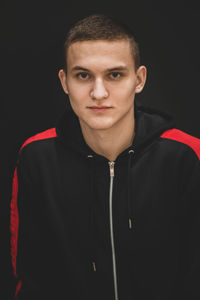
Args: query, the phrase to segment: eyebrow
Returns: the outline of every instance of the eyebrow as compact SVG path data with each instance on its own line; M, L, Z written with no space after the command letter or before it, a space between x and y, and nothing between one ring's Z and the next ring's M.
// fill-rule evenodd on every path
M118 70L119 71L128 71L128 68L124 66L118 66L104 70L110 72ZM76 66L72 68L71 71L78 71L83 70L89 72L90 72L90 70L81 66Z

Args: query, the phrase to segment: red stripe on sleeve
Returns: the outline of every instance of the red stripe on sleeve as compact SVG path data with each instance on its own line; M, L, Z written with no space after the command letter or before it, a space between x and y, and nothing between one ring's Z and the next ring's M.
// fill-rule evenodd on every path
M188 134L180 130L176 129L170 129L166 131L160 136L163 138L171 139L185 144L189 146L194 150L200 160L200 139L199 139Z
M11 241L11 258L14 276L17 278L18 278L18 276L16 270L16 264L17 250L18 232L19 222L19 218L17 205L18 187L18 183L17 168L16 166L14 173L12 188L12 197L10 205L11 210L10 217L10 221ZM15 293L15 297L17 297L17 295L21 287L22 283L22 281L20 280L17 285Z
M14 296L16 300L17 300L17 297L22 285L22 281L20 280L17 285L16 287L15 294Z
M12 191L12 197L10 207L11 208L10 221L11 240L11 254L12 264L14 272L14 274L17 278L16 269L16 265L17 247L18 236L19 218L17 204L18 186L17 168L15 168L13 180Z
M52 138L57 136L56 129L54 128L49 128L51 129L46 130L35 135L27 139L22 146L21 145L20 151L28 144L32 142L44 139Z
M12 184L12 198L10 204L10 226L11 238L10 242L11 250L11 259L13 270L14 276L18 279L18 275L16 271L16 265L17 251L18 241L19 219L18 207L17 203L18 193L18 183L17 166L14 171L14 174ZM51 138L56 137L57 135L55 128L52 128L37 134L27 139L21 147L19 151L20 152L25 146L34 141ZM19 280L16 287L15 294L15 299L17 299L17 296L20 290L22 285L22 281L20 280ZM17 164L20 161L18 160Z

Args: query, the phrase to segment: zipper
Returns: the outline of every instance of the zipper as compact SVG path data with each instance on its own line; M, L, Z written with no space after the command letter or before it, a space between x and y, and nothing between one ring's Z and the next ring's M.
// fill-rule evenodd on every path
M118 300L118 295L117 278L116 264L115 251L114 238L113 225L113 221L112 204L113 187L114 173L114 166L115 162L114 161L110 161L108 162L110 169L110 183L109 200L109 208L110 226L110 234L111 240L112 256L113 268L113 272L114 286L115 300Z

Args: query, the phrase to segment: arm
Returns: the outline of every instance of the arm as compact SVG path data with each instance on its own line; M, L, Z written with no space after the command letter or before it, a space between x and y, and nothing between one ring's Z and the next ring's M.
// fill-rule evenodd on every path
M183 264L183 272L185 269L185 273L183 277L183 287L182 285L183 296L185 300L195 300L200 299L200 189L199 191L200 185L200 163L198 160L198 164L195 166L193 174L190 179L187 189L184 196L184 200L186 204L187 210L187 218L185 219L187 231L185 237L187 237L187 249L185 257L185 267ZM183 248L182 251L186 251Z
M24 164L21 156L20 155L14 172L12 187L12 194L10 216L11 244L11 255L13 271L16 281L16 286L14 298L18 300L25 299L40 299L40 276L36 261L37 257L35 255L36 248L35 247L39 241L38 232L35 225L37 222L37 216L34 215L33 204L36 200L36 186L31 179ZM34 294L36 298L32 298Z

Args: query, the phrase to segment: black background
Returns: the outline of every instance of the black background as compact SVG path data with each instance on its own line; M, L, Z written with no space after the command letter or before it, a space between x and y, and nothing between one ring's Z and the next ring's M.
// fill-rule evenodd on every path
M70 25L79 19L93 13L104 13L116 16L132 28L140 47L141 61L147 68L147 81L142 93L136 95L136 100L170 114L176 119L176 127L190 134L200 138L199 103L200 60L199 56L200 50L200 10L197 2L187 1L174 2L162 1L99 2L83 2L56 1L52 2L46 1L1 1L0 14L0 23L1 53L0 57L1 83L1 128L1 210L1 272L5 279L1 283L0 293L12 293L14 282L11 272L9 237L9 207L11 196L11 188L13 173L19 149L25 139L36 133L55 126L55 122L65 108L68 99L62 90L57 74L63 63L62 50L66 33ZM0 299L12 299L7 296L3 297L0 294Z

